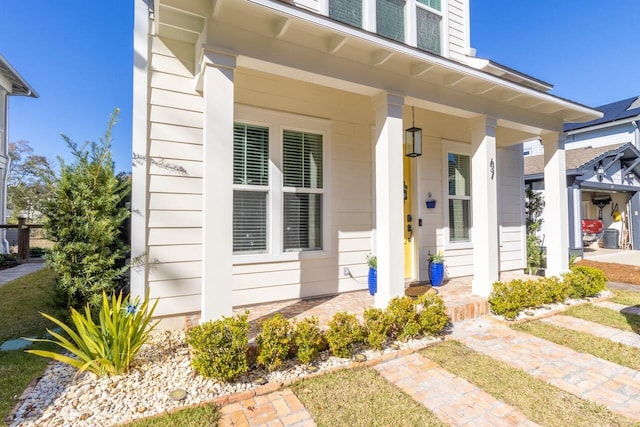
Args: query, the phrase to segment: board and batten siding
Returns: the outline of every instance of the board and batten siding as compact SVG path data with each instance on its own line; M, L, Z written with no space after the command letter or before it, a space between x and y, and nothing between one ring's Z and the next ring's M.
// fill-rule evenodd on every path
M203 173L202 148L203 98L195 91L193 47L181 42L153 37L150 56L149 129L149 167L147 224L148 229L147 253L149 262L148 271L149 298L160 298L155 315L162 316L196 312L200 311L202 264L202 180Z
M526 240L524 223L525 209L524 202L523 161L521 144L497 149L498 193L498 210L500 256L499 271L507 271L525 268L526 264Z

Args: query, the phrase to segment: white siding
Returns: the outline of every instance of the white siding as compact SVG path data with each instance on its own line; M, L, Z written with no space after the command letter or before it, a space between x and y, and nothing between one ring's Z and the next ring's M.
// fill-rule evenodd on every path
M147 218L148 233L147 250L149 261L148 274L150 298L161 298L155 314L159 316L200 311L202 220L202 117L203 105L202 98L195 90L193 48L181 42L153 37L150 59L150 81L149 108L150 136L148 154L150 158L148 185L149 199Z
M499 224L500 262L500 271L506 271L524 268L526 264L526 252L524 218L524 211L523 162L520 145L516 145L506 148L499 148L497 153Z
M461 62L465 62L469 47L469 18L468 1L464 0L448 0L448 28L444 35L448 35L448 39L444 43L448 43L449 55L450 58Z
M535 139L533 140L525 141L522 146L523 148L522 150L525 156L531 156L542 155L544 152L544 147L539 139Z
M634 133L634 129L630 123L619 125L570 135L567 136L565 147L567 150L588 147L593 147L593 148L626 143L634 143L635 138Z

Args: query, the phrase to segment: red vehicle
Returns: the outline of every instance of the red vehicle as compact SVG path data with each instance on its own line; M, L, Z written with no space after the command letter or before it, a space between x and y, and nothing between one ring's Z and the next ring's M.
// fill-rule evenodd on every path
M582 239L584 245L590 245L594 242L598 240L602 237L604 231L603 222L600 220L586 219L588 220L582 220Z

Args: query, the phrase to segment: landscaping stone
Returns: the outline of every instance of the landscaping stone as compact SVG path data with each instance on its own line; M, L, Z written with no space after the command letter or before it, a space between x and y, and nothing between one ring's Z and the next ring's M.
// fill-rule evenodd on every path
M6 341L0 346L0 351L8 351L21 350L29 347L32 345L32 341L27 340L22 338L17 338L19 339L14 339Z

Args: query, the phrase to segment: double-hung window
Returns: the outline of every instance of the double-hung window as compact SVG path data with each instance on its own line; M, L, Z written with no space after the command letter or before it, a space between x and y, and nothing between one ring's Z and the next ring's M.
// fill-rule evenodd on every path
M330 17L339 21L361 28L363 27L363 0L328 0L328 12Z
M447 173L448 179L447 183L448 213L448 239L450 244L466 243L470 242L471 212L471 180L470 159L469 155L452 152L447 152Z
M442 21L443 21L441 0L416 0L416 26L417 42L416 46L420 49L439 55L442 53L441 43L442 45Z
M321 119L311 119L290 114L273 112L244 106L237 106L234 128L234 145L233 178L234 190L233 213L233 255L244 256L237 261L281 260L296 258L296 253L326 251L325 233L327 228L325 191L326 181L325 163L328 122ZM260 122L252 122L253 117Z

